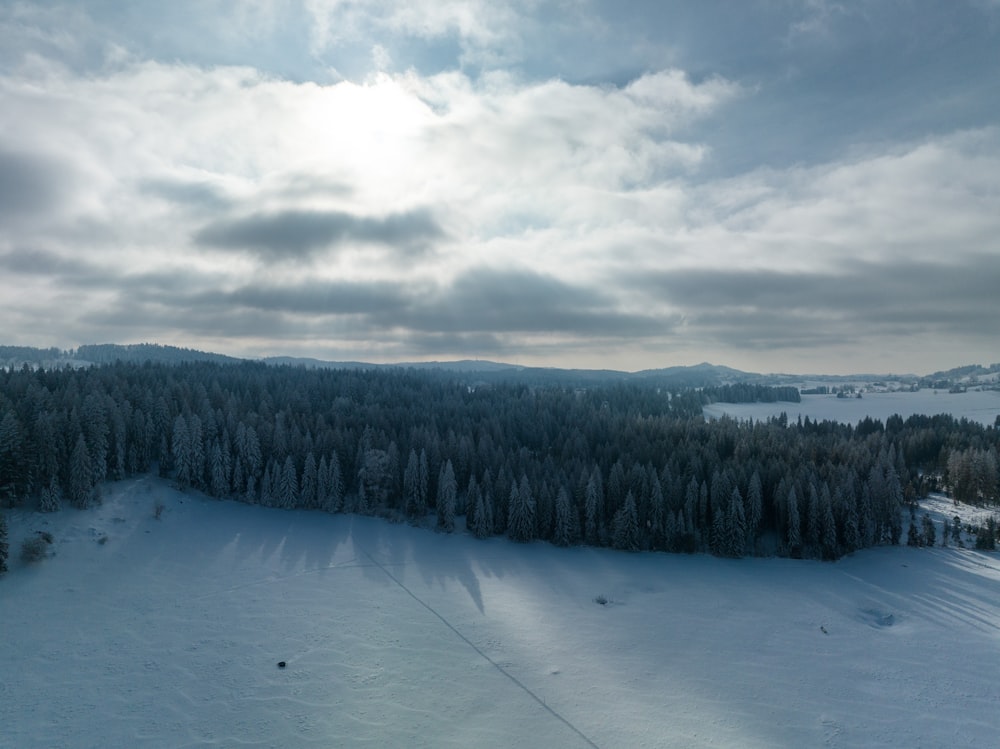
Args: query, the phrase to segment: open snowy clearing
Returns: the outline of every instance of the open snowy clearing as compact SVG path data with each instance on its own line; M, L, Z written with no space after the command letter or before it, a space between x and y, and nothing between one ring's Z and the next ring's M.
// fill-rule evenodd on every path
M952 393L924 389L917 392L880 392L864 393L862 398L838 398L834 395L801 395L801 403L782 402L772 403L715 403L704 407L703 412L706 418L718 418L725 414L738 419L764 420L786 413L789 421L808 417L812 420L825 420L855 424L867 417L884 421L895 413L905 419L914 414L935 415L944 413L986 425L993 425L1000 412L1000 391L989 390Z
M624 553L444 535L370 518L272 510L181 493L153 477L109 486L100 508L49 515L10 511L11 570L0 581L0 747L318 746L885 747L993 746L1000 700L994 665L1000 661L1000 558L971 550L878 548L833 563ZM53 533L55 556L30 566L17 558L21 540L39 529ZM166 505L160 520L152 516L157 499Z

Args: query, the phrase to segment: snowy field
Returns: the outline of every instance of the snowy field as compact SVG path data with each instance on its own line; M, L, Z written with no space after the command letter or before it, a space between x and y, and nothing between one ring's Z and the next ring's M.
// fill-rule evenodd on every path
M370 518L265 509L178 493L155 477L109 486L102 507L47 516L11 511L11 570L0 582L0 747L283 747L895 747L994 746L1000 700L995 665L1000 662L1000 561L996 555L960 549L877 548L833 563L771 559L723 560L701 555L634 554L444 535ZM29 566L17 557L21 539L39 530L52 533L54 556ZM952 513L946 500L937 499L935 512ZM166 504L161 519L152 517L156 500Z
M986 425L993 425L1000 412L1000 391L973 391L955 394L925 389L917 392L882 392L864 393L862 398L838 398L834 395L802 395L800 403L761 403L743 404L715 403L703 408L706 418L717 418L725 414L740 419L764 420L785 411L790 421L807 417L813 420L826 420L856 424L867 416L884 421L896 413L905 419L913 414L935 415L944 413Z

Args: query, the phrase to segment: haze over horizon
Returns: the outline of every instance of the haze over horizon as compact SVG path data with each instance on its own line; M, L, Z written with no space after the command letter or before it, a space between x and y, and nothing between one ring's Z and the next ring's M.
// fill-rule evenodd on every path
M708 3L571 0L549 3L472 0L254 0L231 8L218 2L119 3L6 2L0 12L0 343L71 348L83 343L151 341L251 358L282 355L377 362L483 359L529 365L633 371L708 361L748 371L813 373L932 372L952 365L1000 361L997 326L1000 267L1000 1L970 0L916 5L898 0Z

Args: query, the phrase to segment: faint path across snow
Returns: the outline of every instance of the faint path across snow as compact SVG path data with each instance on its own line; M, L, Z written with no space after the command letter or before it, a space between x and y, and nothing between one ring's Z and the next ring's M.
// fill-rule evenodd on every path
M546 711L561 722L582 739L588 746L599 749L598 745L587 736L566 718L551 707L525 684L494 660L448 621L444 616L415 594L383 564L376 559L363 548L357 547L362 553L392 581L419 604L438 619L450 630L485 660L533 699Z

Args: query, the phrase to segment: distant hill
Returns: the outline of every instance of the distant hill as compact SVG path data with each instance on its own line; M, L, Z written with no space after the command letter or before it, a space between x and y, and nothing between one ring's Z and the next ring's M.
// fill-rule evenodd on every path
M395 366L420 370L427 369L436 369L459 372L507 372L524 368L522 366L483 360L471 360L446 361L442 362L437 361L425 362L402 362Z
M376 369L391 365L384 365L353 361L334 362L305 357L274 356L258 360L270 366L292 366L322 369Z
M758 382L773 381L773 376L745 372L724 366L704 362L693 366L676 366L667 368L644 370L635 373L630 377L672 387L701 387L731 384L737 382Z
M615 383L637 383L668 388L703 388L736 384L785 385L804 382L904 381L928 387L980 378L988 381L1000 379L1000 364L963 366L941 371L919 378L915 375L869 374L842 375L753 373L706 362L689 366L676 366L632 372L612 370L567 369L552 367L531 367L480 359L382 364L354 361L331 361L305 357L276 356L253 360L165 345L144 343L140 344L87 344L73 350L0 345L0 367L19 368L25 364L42 367L83 366L116 362L148 362L172 364L187 362L212 362L226 365L256 360L268 365L339 369L374 369L397 368L439 373L443 376L477 385L505 382L534 386L557 385L572 387L587 387Z
M41 366L49 366L54 363L67 360L71 354L54 347L45 349L23 346L0 346L0 366L17 368L26 363Z
M183 348L146 343L125 345L113 344L81 345L72 358L78 361L101 364L119 361L141 363L147 362L160 363L203 362L228 363L238 363L244 360L220 354L209 353Z

